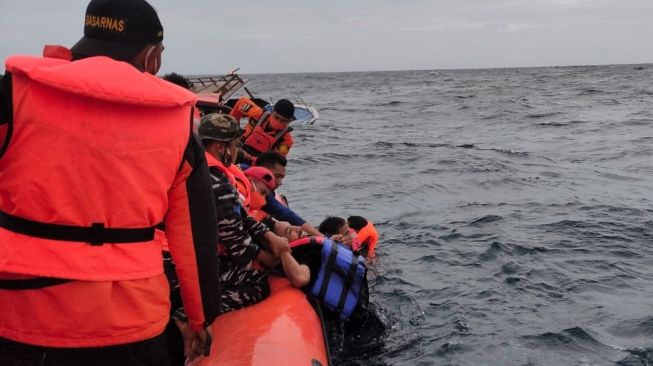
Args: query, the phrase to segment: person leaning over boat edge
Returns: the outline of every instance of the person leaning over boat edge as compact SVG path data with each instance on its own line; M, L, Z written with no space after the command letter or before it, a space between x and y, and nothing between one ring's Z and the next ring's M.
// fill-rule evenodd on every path
M220 314L254 304L268 296L270 291L267 279L268 270L256 265L256 260L266 267L273 268L279 263L275 257L281 252L289 251L288 240L277 236L264 225L249 217L239 201L239 195L235 186L235 178L229 168L233 163L242 130L236 120L230 115L213 113L203 116L197 132L206 150L206 156L211 177L218 220L219 252L220 264L219 280L222 288ZM255 243L266 243L274 255L260 247ZM270 179L275 180L270 172Z
M176 264L191 328L184 347L190 360L210 351L211 337L207 328L216 317L218 287L215 262L216 218L207 166L200 147L189 131L195 95L154 77L161 64L163 28L155 11L145 0L91 0L86 10L84 36L72 49L46 46L43 57L14 56L6 60L2 114L13 128L11 144L0 160L0 307L0 365L165 365L169 364L163 331L169 319L168 285L163 270L160 245L153 240L154 226L164 220L169 247Z
M281 99L276 102L271 112L266 112L253 101L250 98L242 97L235 104L230 113L238 122L242 118L247 117L248 121L241 139L243 144L242 148L239 152L238 163L245 163L251 165L260 154L269 151L275 151L284 156L287 156L294 142L291 132L292 128L288 126L294 118L294 112L295 108L292 102L286 99Z
M342 333L353 343L363 344L371 337L376 338L385 332L386 325L379 317L374 306L369 300L369 290L367 280L367 270L364 257L358 255L346 246L325 237L308 237L291 243L292 253L284 253L280 257L284 272L294 286L300 288L309 296L313 297L326 307L323 312L328 332L333 337L335 333Z
M286 171L287 159L282 155L276 152L265 152L256 159L254 166L261 166L270 170L275 175L275 191L270 192L265 198L267 203L261 209L269 215L280 221L285 221L294 226L298 226L308 234L318 236L322 235L317 229L297 214L287 206L287 202L278 196L276 191L281 185L285 177Z

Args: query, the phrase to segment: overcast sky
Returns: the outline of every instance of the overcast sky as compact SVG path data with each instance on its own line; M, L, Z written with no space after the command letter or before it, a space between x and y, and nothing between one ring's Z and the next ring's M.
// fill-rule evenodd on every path
M227 1L205 0L152 0L165 28L163 72L175 71L188 74L223 73L240 66L242 73L349 71L466 68L627 63L653 63L653 0L322 0ZM10 54L40 54L43 44L60 44L71 46L82 36L86 0L0 0L0 56L3 60Z

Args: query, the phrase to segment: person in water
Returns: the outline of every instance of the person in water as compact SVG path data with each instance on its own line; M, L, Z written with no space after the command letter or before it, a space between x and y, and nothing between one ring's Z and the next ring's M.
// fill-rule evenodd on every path
M334 240L342 243L348 246L358 254L363 255L368 258L375 257L375 248L378 241L378 234L372 223L360 216L351 216L346 220L340 217L332 216L328 216L319 226L320 232Z
M265 198L266 203L261 209L267 214L280 221L285 221L294 226L299 226L305 232L310 235L318 236L322 235L319 230L314 227L288 207L287 200L282 196L277 194L276 191L282 184L286 174L287 159L282 155L276 152L267 152L260 155L255 161L254 166L260 166L268 169L275 175L275 188Z
M355 231L358 245L354 250L355 250L368 258L372 258L376 255L375 251L378 240L378 232L372 222L361 216L349 216L347 219L347 225Z
M215 248L217 241L216 217L208 171L202 149L190 133L189 118L196 96L155 77L161 64L163 29L155 9L144 0L93 0L87 5L83 38L70 49L46 45L43 58L22 56L8 58L1 101L1 121L12 127L11 143L0 160L0 335L0 365L167 365L169 361L163 331L169 319L169 290L163 270L160 245L154 239L154 226L164 220L168 244L176 264L189 321L185 350L191 360L210 351L211 341L209 328L215 317L218 306Z
M341 217L333 216L329 216L319 224L319 230L326 236L334 240L344 244L353 249L356 244L356 234L354 230L349 228L347 221Z
M283 156L287 156L294 142L291 133L292 129L289 125L294 118L294 114L295 108L293 103L286 99L281 99L276 102L271 112L267 112L248 97L242 97L235 104L230 113L238 122L242 118L248 118L248 122L241 138L242 144L242 149L237 160L238 163L245 163L251 165L258 156L263 153L269 151L275 151L279 153Z
M270 288L267 280L268 272L267 268L274 268L279 262L275 257L285 251L289 251L287 239L276 235L265 226L250 217L242 206L232 173L229 169L233 164L242 131L237 121L230 115L213 113L203 116L197 133L205 148L213 189L218 221L219 248L218 253L220 261L219 280L222 289L220 314L260 302L269 295ZM266 171L260 173L261 179L268 178L267 184L255 183L257 188L265 194L267 189L274 187L274 175L262 167L258 169ZM260 247L265 243L270 251Z

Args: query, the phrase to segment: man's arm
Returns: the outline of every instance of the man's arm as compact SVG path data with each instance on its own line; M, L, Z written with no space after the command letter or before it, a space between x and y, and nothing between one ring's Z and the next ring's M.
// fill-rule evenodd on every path
M284 272L288 278L295 287L302 287L306 285L310 282L310 270L308 266L303 264L299 264L293 257L289 250L281 253L280 256L281 261Z
M289 208L280 203L275 197L274 191L266 196L266 204L261 208L271 216L280 221L285 221L294 226L300 226L304 231L310 235L319 236L323 235L319 231Z
M286 221L295 226L300 226L305 225L306 221L289 208L280 203L278 200L276 200L274 192L270 192L266 197L266 203L261 209L271 216L280 221Z
M179 279L185 311L192 329L197 332L203 331L205 326L213 322L218 309L219 290L216 257L217 236L216 215L211 189L211 184L204 154L197 142L191 135L177 176L168 194L169 208L165 218L166 234L171 255L176 265L176 271Z
M318 229L317 229L307 222L305 222L302 226L301 224L301 229L309 235L316 236L322 236L322 232L321 234Z
M264 236L270 229L265 223L259 222L255 219L247 214L246 210L241 206L241 214L243 225L245 229L253 239L257 242L261 242L264 238Z

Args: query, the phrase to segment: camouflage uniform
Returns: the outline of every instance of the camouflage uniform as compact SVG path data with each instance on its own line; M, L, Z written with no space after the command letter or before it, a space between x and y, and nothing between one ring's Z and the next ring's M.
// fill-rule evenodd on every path
M222 288L220 313L226 312L257 303L267 297L271 291L267 280L268 273L267 269L261 269L253 263L261 248L251 240L253 238L260 242L262 237L269 229L264 225L249 217L240 203L238 193L224 173L217 168L211 167L210 171L218 218L219 250L220 263L219 268L219 280Z

